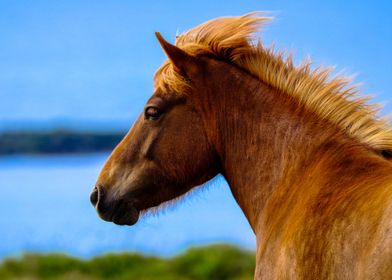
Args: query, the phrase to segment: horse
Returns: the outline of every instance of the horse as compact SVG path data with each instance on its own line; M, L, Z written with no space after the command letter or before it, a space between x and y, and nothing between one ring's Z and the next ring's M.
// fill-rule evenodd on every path
M270 19L264 12L213 19L177 36L175 44L168 43L158 32L156 36L168 59L157 71L154 77L154 92L133 126L113 151L102 168L90 198L101 219L120 225L133 225L139 220L139 216L179 198L194 188L221 174L225 178L236 201L244 213L256 237L256 260L255 279L392 279L392 136L392 130L387 119L379 116L377 104L370 104L368 97L360 94L357 86L351 84L351 79L333 73L331 68L314 67L309 60L295 65L291 55L263 45L254 35Z

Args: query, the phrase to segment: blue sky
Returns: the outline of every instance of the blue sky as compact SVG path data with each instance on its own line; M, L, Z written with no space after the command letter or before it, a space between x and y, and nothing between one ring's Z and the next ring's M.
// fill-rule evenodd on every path
M265 43L276 42L276 46L295 51L297 59L309 54L317 64L334 65L348 73L358 74L356 80L363 82L364 92L375 94L378 101L392 101L392 91L390 87L392 68L392 2L387 1L205 1L16 1L0 0L0 127L16 121L27 123L35 121L43 123L104 121L109 127L111 123L122 123L128 126L139 113L152 90L152 75L165 58L154 36L154 31L159 31L172 42L177 31L181 32L216 16L237 15L257 10L270 10L276 18L266 29L262 36ZM392 105L387 105L384 112L392 112Z

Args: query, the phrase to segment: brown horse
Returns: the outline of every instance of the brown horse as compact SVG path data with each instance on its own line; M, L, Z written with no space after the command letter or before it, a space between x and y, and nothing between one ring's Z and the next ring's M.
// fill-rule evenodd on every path
M386 120L377 117L375 105L367 105L368 99L359 97L355 87L350 86L347 79L339 76L331 77L330 69L311 70L310 63L305 62L298 66L294 65L291 58L264 47L260 42L255 43L251 36L268 18L249 13L245 16L214 19L178 36L174 46L167 42L157 33L158 39L169 59L157 72L155 79L155 91L145 107L144 111L104 165L90 199L102 219L123 225L136 223L140 214L163 203L174 199L221 173L227 181L236 200L245 214L257 238L257 253L256 279L392 279L392 165L390 159L392 152L392 132Z

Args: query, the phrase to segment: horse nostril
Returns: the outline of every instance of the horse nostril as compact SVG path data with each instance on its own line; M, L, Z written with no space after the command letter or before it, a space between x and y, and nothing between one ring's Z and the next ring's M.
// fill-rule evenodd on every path
M95 207L97 205L99 198L99 188L95 186L93 190L90 195L90 200L93 206Z

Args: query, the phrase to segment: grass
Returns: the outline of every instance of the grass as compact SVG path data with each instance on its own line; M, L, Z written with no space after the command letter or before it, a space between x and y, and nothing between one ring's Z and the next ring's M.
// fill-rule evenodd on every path
M228 245L214 245L205 247L195 248L189 250L183 254L168 259L141 255L132 253L114 254L109 254L97 257L87 260L83 260L64 255L56 254L43 255L35 254L27 254L20 258L9 258L4 260L0 266L0 279L120 279L133 279L148 280L152 279L171 280L200 279L207 279L222 280L229 279L238 280L253 279L253 274L255 266L255 261L254 252L245 251Z

